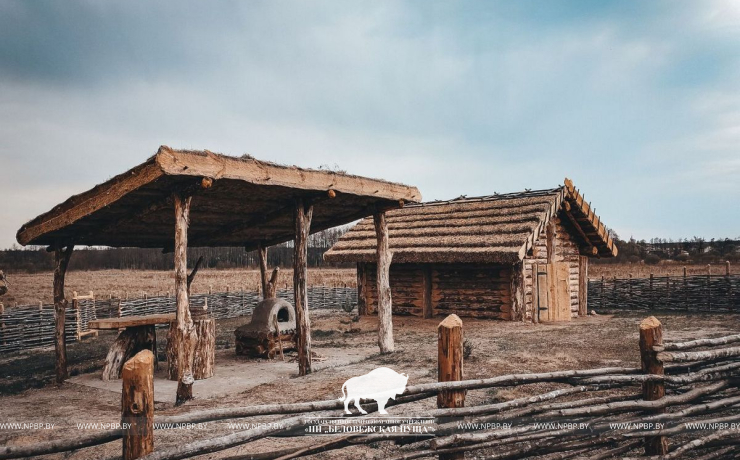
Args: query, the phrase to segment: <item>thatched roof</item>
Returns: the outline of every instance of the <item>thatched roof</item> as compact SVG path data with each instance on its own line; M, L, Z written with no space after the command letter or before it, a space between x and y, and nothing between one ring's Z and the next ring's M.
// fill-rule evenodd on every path
M204 151L175 150L163 145L155 155L140 165L64 202L27 223L16 233L19 244L62 246L70 244L122 247L138 247L171 248L174 241L173 193L193 194L190 217L189 246L243 246L251 250L261 243L267 246L293 239L295 231L293 219L295 200L299 198L314 206L311 233L348 223L371 214L378 208L398 208L402 202L421 201L421 195L415 187L329 171L305 169L260 161L248 156L237 158Z
M562 211L581 244L584 255L611 257L618 253L603 224L570 181L566 179L566 185L554 189L470 198L464 197L452 200L414 204L386 213L390 248L393 253L393 263L512 263L523 258L544 230L551 217ZM360 222L340 239L325 255L325 260L341 262L375 262L376 239L372 217L368 217Z

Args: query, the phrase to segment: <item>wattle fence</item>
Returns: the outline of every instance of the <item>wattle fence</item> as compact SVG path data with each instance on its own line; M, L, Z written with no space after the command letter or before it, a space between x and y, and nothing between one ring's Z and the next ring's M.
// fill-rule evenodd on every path
M641 311L678 311L690 313L707 313L740 312L740 275L710 275L675 276L651 276L647 278L604 278L588 281L588 307L598 312Z
M66 312L66 335L68 343L77 341L89 334L88 321L96 319L169 313L176 312L175 296L140 297L127 299L112 298L98 299L91 294L86 296L74 296ZM23 305L0 309L0 353L50 346L55 343L54 305ZM207 307L210 316L217 319L224 319L250 315L262 296L256 291L233 291L224 293L196 294L191 296L191 306L196 307ZM308 288L309 307L315 309L342 309L350 311L357 306L357 292L355 288L341 287L313 286ZM277 296L293 303L293 289L278 289Z

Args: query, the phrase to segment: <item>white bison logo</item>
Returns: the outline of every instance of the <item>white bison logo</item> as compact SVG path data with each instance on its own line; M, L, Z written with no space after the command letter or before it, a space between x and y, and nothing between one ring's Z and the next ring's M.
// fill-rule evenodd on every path
M351 414L348 407L351 400L354 400L355 407L363 414L368 414L360 405L360 399L374 399L378 405L378 412L381 414L387 414L385 407L389 399L395 399L396 395L402 394L405 390L408 379L408 375L404 374L400 374L387 367L380 367L364 375L348 379L342 386L342 396L338 401L344 401L345 414Z

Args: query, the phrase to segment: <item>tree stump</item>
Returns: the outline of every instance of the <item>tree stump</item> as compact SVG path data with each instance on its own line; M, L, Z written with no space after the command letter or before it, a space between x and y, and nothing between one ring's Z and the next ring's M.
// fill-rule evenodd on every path
M211 378L214 374L215 351L216 345L216 336L215 319L211 318L204 318L202 319L194 319L194 324L198 339L195 349L193 367L193 377L197 380Z
M127 427L123 429L123 460L135 459L145 456L153 451L154 388L153 381L154 364L155 358L151 350L142 350L124 364L121 375L123 380L122 391L122 426Z
M105 366L102 373L102 380L106 381L111 380L120 379L122 368L127 361L143 350L151 350L154 356L153 362L155 366L157 361L156 354L156 333L154 325L129 327L120 332L117 338L107 354Z

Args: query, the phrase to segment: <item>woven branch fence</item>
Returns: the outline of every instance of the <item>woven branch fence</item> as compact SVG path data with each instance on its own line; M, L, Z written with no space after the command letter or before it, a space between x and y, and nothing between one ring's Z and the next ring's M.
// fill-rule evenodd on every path
M634 342L635 355L640 354L643 368L618 367L529 374L513 374L474 380L440 378L439 382L409 385L388 407L436 398L436 409L431 401L408 408L393 407L391 417L376 416L377 404L362 403L370 415L360 416L355 410L346 420L364 421L366 426L397 426L407 419L434 418L436 422L433 437L402 430L362 430L317 437L305 436L306 429L318 417L337 418L345 404L335 399L287 404L201 409L169 416L147 415L136 419L130 428L108 430L35 444L0 447L0 460L78 450L123 439L123 445L149 446L137 455L123 448L124 459L171 460L194 457L246 445L265 438L297 437L303 440L299 446L258 453L248 447L249 459L288 459L364 444L378 447L378 441L395 441L394 445L383 446L379 458L397 460L421 458L458 458L464 452L471 452L489 459L563 458L643 458L660 459L690 458L713 459L736 458L740 451L740 388L740 335L683 342L663 342L661 324L652 316L641 323L639 344ZM153 438L168 436L168 427L237 419L253 421L224 435L205 432L186 442L159 449ZM534 395L477 405L439 403L447 393L533 385ZM463 348L462 323L456 336L440 333L439 349ZM451 360L462 366L462 352L455 356L439 354L440 368ZM264 424L265 415L292 415ZM356 451L346 451L344 457L363 456ZM137 381L123 379L124 388ZM260 449L270 449L269 444L262 442Z
M66 311L66 337L68 343L77 341L89 334L88 321L96 319L169 313L176 312L176 301L174 296L161 296L151 297L144 295L138 298L124 299L113 298L97 299L91 293L87 296L73 297ZM53 345L55 336L54 305L34 305L16 306L12 308L0 308L0 353L31 349ZM223 293L199 294L192 295L190 301L193 307L207 307L210 316L217 319L224 319L250 315L261 297L257 291L234 291ZM309 306L314 309L343 309L350 311L357 306L357 289L348 287L337 287L315 286L308 288ZM276 296L293 303L293 289L279 289Z
M590 280L588 284L588 303L590 308L600 312L610 312L635 310L642 311L679 311L695 313L728 312L740 312L740 275L702 275L680 276L652 276L648 278L602 278L598 280Z

